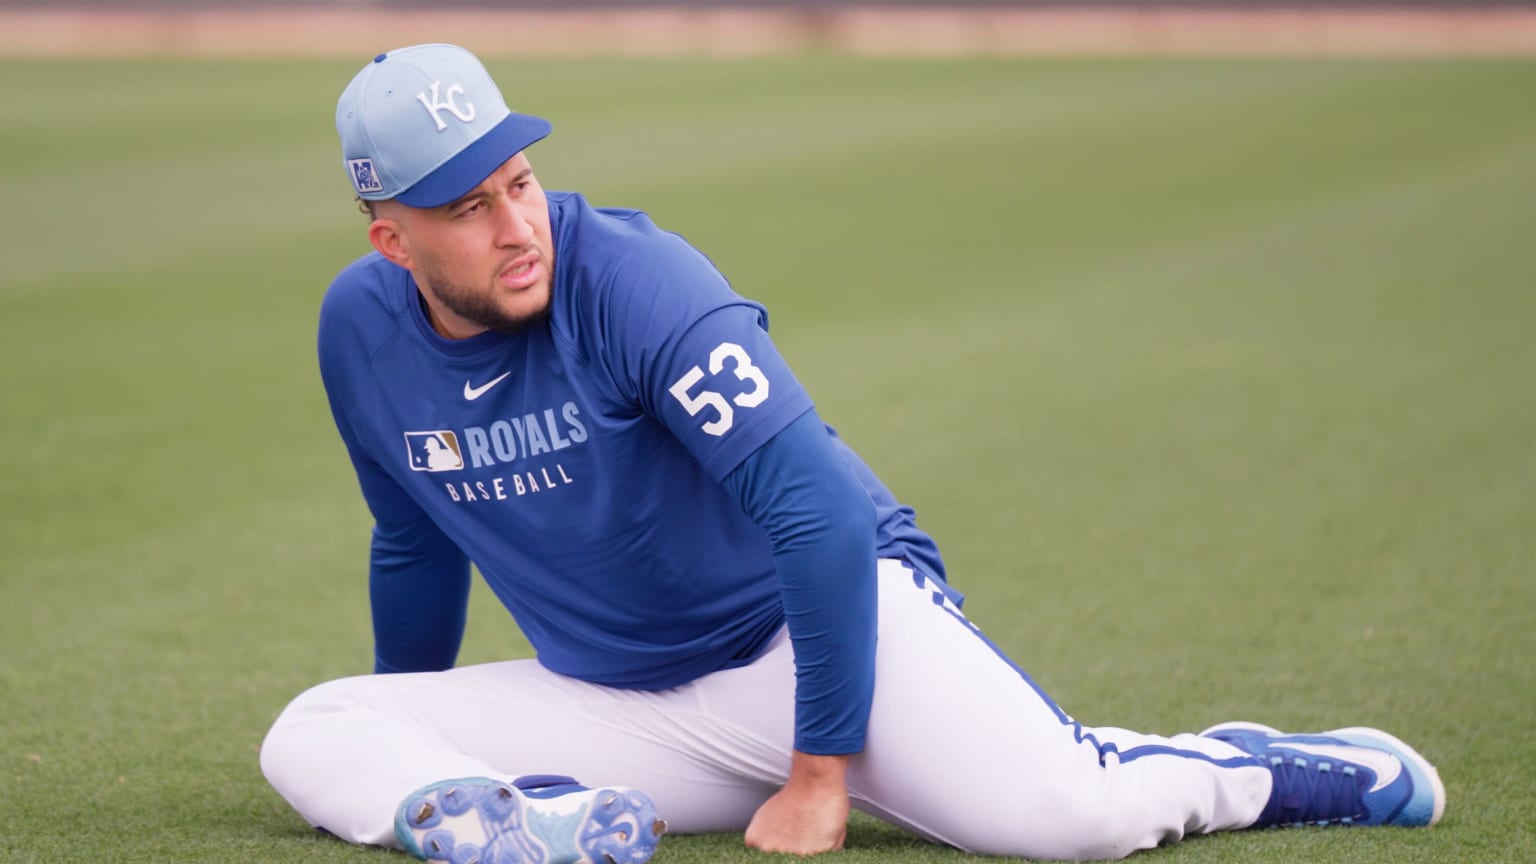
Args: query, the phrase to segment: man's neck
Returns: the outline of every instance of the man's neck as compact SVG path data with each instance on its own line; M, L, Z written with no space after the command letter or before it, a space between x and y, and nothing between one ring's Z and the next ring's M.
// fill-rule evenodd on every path
M448 315L441 313L418 284L417 289L418 301L432 328L439 335L447 339L460 340L469 338L486 331L485 327L460 321L453 325L447 320Z

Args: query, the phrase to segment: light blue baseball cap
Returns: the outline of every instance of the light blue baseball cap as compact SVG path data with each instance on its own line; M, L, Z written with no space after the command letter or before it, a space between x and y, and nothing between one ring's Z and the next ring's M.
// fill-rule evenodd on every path
M551 133L548 120L511 111L483 64L467 50L447 43L410 46L378 55L351 80L338 101L336 119L347 174L358 196L365 200L396 199L412 207L431 208L452 202L479 184L509 158Z

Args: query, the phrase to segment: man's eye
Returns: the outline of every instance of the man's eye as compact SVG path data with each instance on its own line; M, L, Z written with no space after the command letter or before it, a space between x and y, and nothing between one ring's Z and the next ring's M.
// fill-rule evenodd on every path
M457 214L459 217L471 215L484 208L484 201L478 201L473 204L466 207Z

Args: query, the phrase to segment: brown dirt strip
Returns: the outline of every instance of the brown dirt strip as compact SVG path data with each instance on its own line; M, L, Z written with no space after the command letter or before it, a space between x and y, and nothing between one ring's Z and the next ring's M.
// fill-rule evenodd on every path
M821 51L861 55L940 56L1147 55L1520 55L1536 53L1536 8L1278 8L1080 7L1064 6L1002 9L646 9L578 12L473 10L405 11L313 9L113 10L0 10L0 56L35 57L188 57L357 56L402 45L432 41L456 42L486 56L760 56Z

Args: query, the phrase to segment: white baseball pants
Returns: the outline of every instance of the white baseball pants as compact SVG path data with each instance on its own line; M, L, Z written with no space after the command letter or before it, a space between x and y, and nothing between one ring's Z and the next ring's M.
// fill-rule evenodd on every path
M298 696L276 720L261 750L261 768L272 785L307 821L353 843L397 846L392 829L396 809L406 794L440 779L479 776L508 779L524 774L567 774L587 785L628 785L648 794L675 833L744 830L755 811L787 779L792 749L795 682L791 642L782 631L770 649L750 666L718 672L673 690L652 692L611 689L560 676L526 659L430 673L353 677L322 684ZM1271 773L1228 744L1191 735L1166 738L1074 723L921 576L899 561L882 560L879 570L879 632L874 699L865 752L852 759L848 787L854 807L938 842L981 853L1071 860L1112 859L1193 833L1248 827L1258 818L1271 790Z

